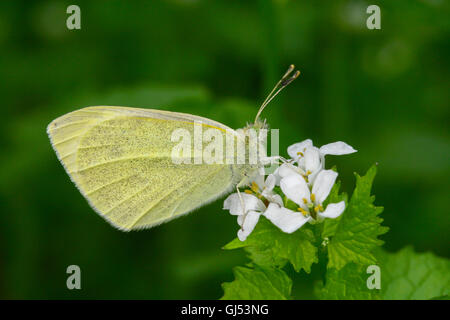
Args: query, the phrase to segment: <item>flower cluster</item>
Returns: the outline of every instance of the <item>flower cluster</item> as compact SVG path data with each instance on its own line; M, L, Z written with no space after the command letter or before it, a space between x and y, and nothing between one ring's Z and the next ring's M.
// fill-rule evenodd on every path
M237 221L241 228L238 232L238 237L241 241L245 240L255 227L261 215L263 215L282 231L288 233L292 233L301 227L307 222L314 223L319 222L326 218L337 218L345 209L345 202L329 203L325 209L323 204L330 192L336 180L338 173L332 170L325 170L325 155L342 155L357 152L352 147L343 142L336 142L325 145L319 148L315 147L310 139L290 146L287 151L291 159L286 161L273 173L265 177L264 173L256 177L251 183L250 188L243 193L233 193L224 201L224 209L229 210L230 214L237 215Z

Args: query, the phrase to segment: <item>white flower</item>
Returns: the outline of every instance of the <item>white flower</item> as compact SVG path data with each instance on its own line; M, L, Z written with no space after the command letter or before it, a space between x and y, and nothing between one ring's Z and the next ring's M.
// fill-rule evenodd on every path
M276 184L276 178L274 174L269 174L265 180L263 174L257 176L251 184L251 191L255 193L257 196L264 197L267 201L277 203L282 206L283 202L280 195L273 192L273 190Z
M258 222L260 216L266 209L265 203L260 199L263 198L267 201L277 203L282 205L282 199L280 195L274 193L273 189L275 185L275 177L272 175L268 175L264 181L264 175L258 175L251 184L250 190L245 190L245 193L241 193L242 200L239 197L238 193L234 193L227 197L224 203L224 209L229 210L231 215L238 215L237 221L241 228L238 232L238 238L243 242L253 230ZM243 201L244 209L242 207L242 203Z
M324 169L325 165L325 155L341 155L353 153L357 151L349 145L340 141L328 144L318 148L314 146L311 139L308 139L292 145L288 147L288 155L294 160L293 163L285 163L277 169L277 173L281 178L286 176L292 172L300 173L306 179L309 184L312 184L320 171ZM293 165L296 161L297 166Z
M245 214L238 193L233 193L227 197L224 202L224 209L230 211L230 214L239 216ZM254 195L245 193L240 193L241 197L243 201L246 212L252 211L263 212L266 208L263 202Z
M298 212L289 209L274 203L270 203L263 215L284 232L291 233L303 226L307 222L319 221L325 218L336 218L341 215L345 208L345 202L333 203L329 204L324 211L323 203L328 196L337 177L337 173L331 170L322 170L317 176L311 191L303 176L296 173L287 175L280 180L280 187L285 195L299 206Z
M224 209L229 210L231 214L238 216L237 220L241 228L238 232L238 238L243 242L254 229L261 215L263 215L285 233L292 233L308 222L312 223L328 218L338 218L345 209L345 202L331 203L324 209L323 204L330 192L336 180L338 174L331 170L324 170L325 164L325 154L340 155L356 152L352 147L343 142L330 143L319 148L315 147L310 139L306 140L290 146L288 152L292 159L282 164L276 171L265 178L263 169L252 181L249 188L243 193L233 193L224 201ZM279 185L284 195L298 206L297 212L285 207L281 196L274 191L275 185Z
M248 235L252 232L256 225L262 212L266 211L266 207L262 201L254 195L245 193L240 193L241 199L238 193L233 193L225 199L224 204L224 209L230 211L230 214L238 216L237 220L241 228L238 232L238 237L241 241L245 241ZM242 207L242 201L245 208L245 213Z
M281 179L280 184L281 189L285 195L299 206L299 211L306 217L311 217L317 220L321 220L324 218L337 218L345 209L345 201L329 204L325 210L323 207L323 203L328 196L334 184L338 174L332 170L321 170L318 174L315 180L311 191L303 176L296 174L289 175Z

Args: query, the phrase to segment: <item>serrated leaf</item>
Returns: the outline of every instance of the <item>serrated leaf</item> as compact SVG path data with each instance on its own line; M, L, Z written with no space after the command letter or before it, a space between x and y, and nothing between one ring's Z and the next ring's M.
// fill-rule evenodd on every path
M311 265L318 262L317 249L314 244L315 240L313 232L305 226L291 234L284 233L280 230L264 217L262 215L255 229L249 236L246 241L242 242L237 238L224 246L224 249L246 248L254 262L260 265L271 266L282 266L288 260L298 273L303 268L308 274L311 270Z
M222 285L224 292L224 296L220 299L225 300L285 300L290 299L292 284L291 279L280 269L267 267L255 266L255 268L239 267L235 267L233 271L235 278L234 282L223 283Z
M395 253L389 253L380 250L377 255L381 269L382 298L387 299L410 299L414 300L419 299L443 299L450 294L450 260L439 257L431 253L415 253L412 247L407 247Z
M380 225L383 220L378 216L382 211L383 207L377 207L373 205L374 197L370 195L372 185L376 172L376 166L372 166L368 171L365 176L361 177L356 174L356 186L350 201L339 222L335 228L334 235L331 239L328 246L328 268L342 269L348 263L353 262L363 265L375 264L376 260L372 252L376 247L382 245L383 241L379 240L378 236L387 232L388 228Z
M367 280L370 275L366 273L366 269L353 263L348 264L340 270L332 269L328 269L327 272L325 285L321 284L316 285L315 292L320 299L327 300L369 300L380 299L380 290L374 289L369 289L367 286Z
M263 247L248 246L243 249L248 253L248 256L251 260L253 264L260 265L260 266L277 267L281 268L285 266L288 261L286 258L273 254L273 249L269 248L264 249Z

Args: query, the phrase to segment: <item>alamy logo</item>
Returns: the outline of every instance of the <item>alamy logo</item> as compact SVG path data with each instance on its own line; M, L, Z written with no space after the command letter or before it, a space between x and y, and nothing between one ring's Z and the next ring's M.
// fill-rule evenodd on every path
M371 5L367 7L366 13L371 15L367 18L366 23L367 28L371 30L376 29L381 29L381 11L379 6L375 5Z
M379 266L375 265L369 265L366 270L367 274L371 274L368 278L366 284L367 284L367 288L371 290L374 289L381 289L381 271Z
M279 134L277 129L261 129L247 128L231 131L203 124L202 122L197 121L193 123L193 128L177 128L172 133L170 139L174 145L171 151L171 156L173 164L244 164L257 165L265 162L269 164L270 158L277 157L279 149L278 145ZM271 154L268 158L267 151L267 142L270 133Z
M66 273L71 275L66 279L66 285L69 290L77 289L81 289L81 270L79 266L77 265L71 265L67 267L66 272Z
M80 29L81 29L81 11L79 6L75 5L70 5L69 7L68 5L66 12L68 14L72 14L67 18L66 22L66 25L69 30Z

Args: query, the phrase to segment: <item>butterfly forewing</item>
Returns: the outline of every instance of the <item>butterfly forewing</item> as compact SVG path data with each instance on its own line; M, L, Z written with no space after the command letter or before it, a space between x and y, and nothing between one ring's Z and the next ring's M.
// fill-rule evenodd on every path
M184 129L194 137L194 127L199 123L206 128L214 127L224 135L236 136L235 131L215 121L191 115L154 110L116 107L89 107L65 115L51 122L47 130L58 157L72 180L96 211L115 226L123 230L129 230L150 227L171 220L219 197L231 189L239 178L234 176L233 167L224 163L218 164L194 163L194 159L179 159L175 164L172 152L175 143L170 139L175 129ZM197 147L192 142L192 155Z

